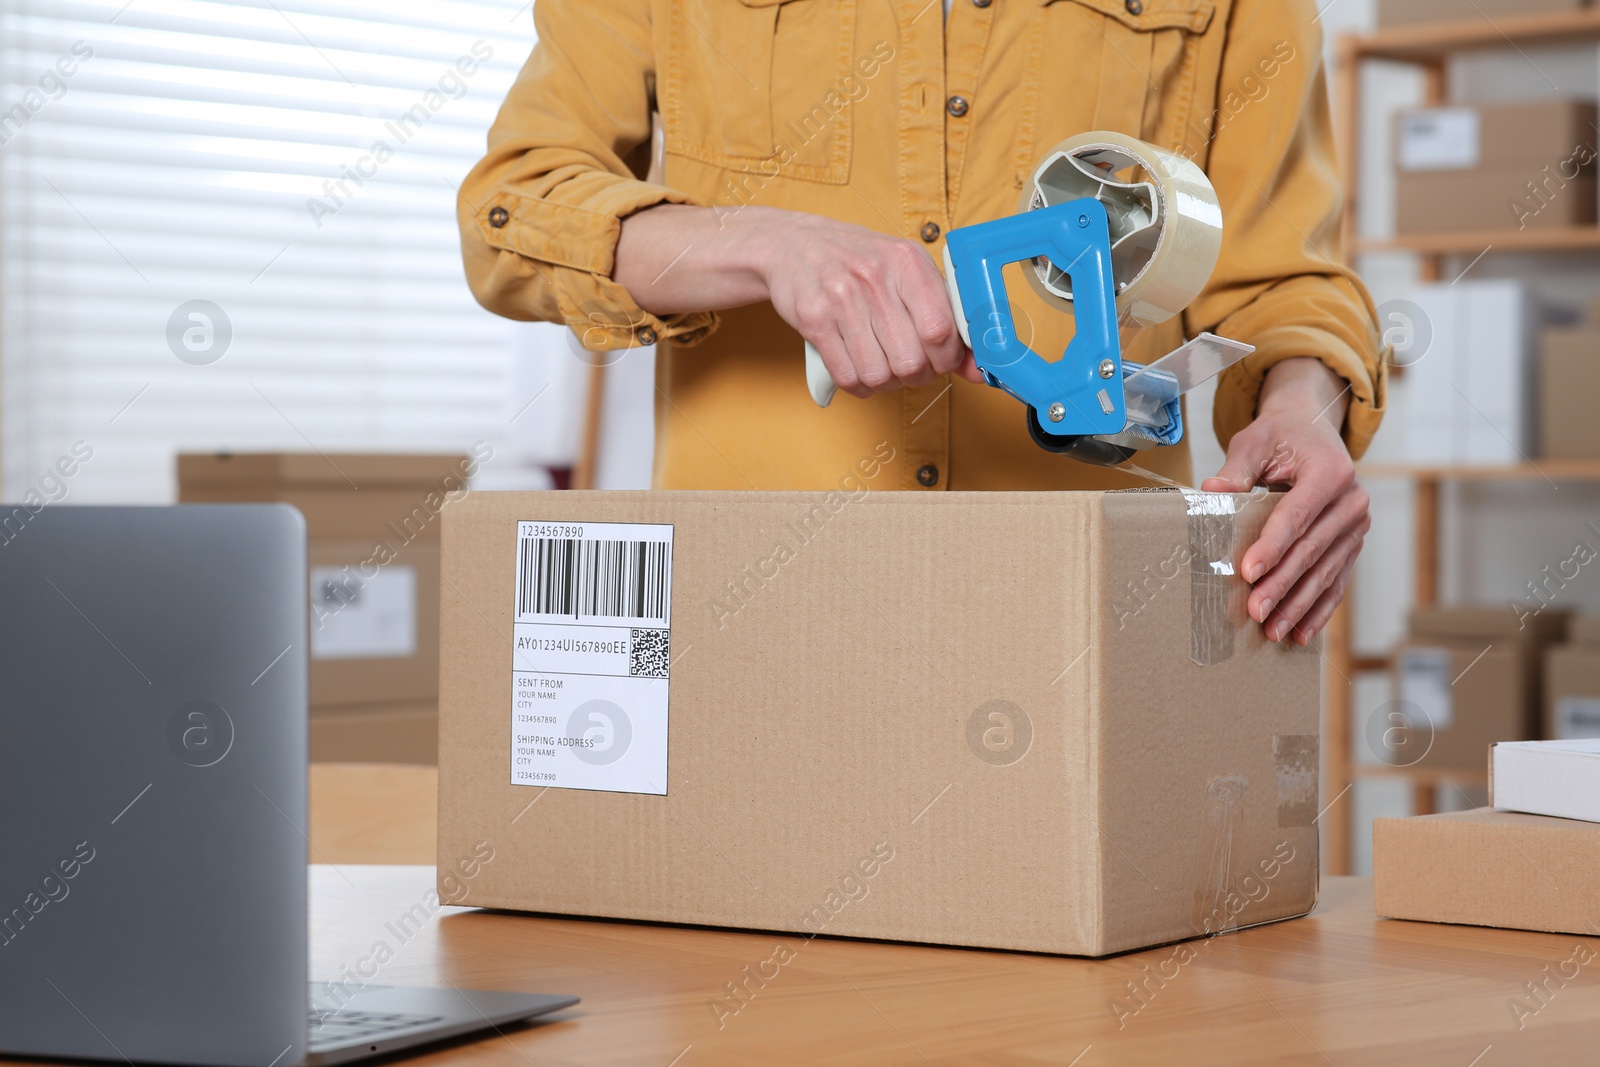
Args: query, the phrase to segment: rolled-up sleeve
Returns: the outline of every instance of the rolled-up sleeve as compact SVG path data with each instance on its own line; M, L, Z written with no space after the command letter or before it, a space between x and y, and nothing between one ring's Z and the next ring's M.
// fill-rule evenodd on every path
M489 134L488 152L462 183L457 208L466 276L473 294L485 308L511 319L567 323L589 349L609 349L670 339L686 345L704 338L716 326L716 315L701 311L661 317L648 313L611 277L622 218L660 203L694 204L692 197L640 178L650 145L655 75L649 0L540 0L533 6L539 42L514 83Z
M1334 148L1316 12L1310 0L1238 0L1231 13L1229 39L1218 86L1219 109L1207 169L1224 208L1225 237L1219 264L1207 291L1187 310L1185 326L1191 335L1208 330L1255 345L1258 351L1222 376L1214 405L1214 426L1223 447L1255 417L1264 378L1276 363L1295 357L1317 357L1349 384L1350 406L1342 431L1347 447L1357 459L1365 452L1382 418L1386 404L1387 364L1370 295L1345 260L1340 234L1343 194Z

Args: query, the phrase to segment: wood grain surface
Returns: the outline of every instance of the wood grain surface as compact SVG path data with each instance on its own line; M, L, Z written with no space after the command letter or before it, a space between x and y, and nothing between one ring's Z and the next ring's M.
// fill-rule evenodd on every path
M417 1063L685 1067L713 1064L984 1065L991 1067L1241 1064L1432 1065L1452 1067L1600 1063L1600 961L1563 980L1561 970L1580 940L1600 949L1600 939L1375 919L1369 879L1325 878L1321 903L1312 916L1216 938L1095 961L1033 955L458 910L430 905L431 868L313 867L313 976L331 980L385 943L395 955L373 980L393 984L438 984L580 994L584 1002L547 1022L424 1054ZM396 920L419 906L436 917L402 943ZM727 982L748 987L742 1004L729 998ZM1129 993L1129 982L1144 984L1142 1003ZM1524 983L1544 984L1536 1000Z

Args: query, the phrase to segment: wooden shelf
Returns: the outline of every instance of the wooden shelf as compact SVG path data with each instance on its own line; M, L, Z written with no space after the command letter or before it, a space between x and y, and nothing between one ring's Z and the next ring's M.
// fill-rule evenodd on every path
M1413 253L1429 255L1478 255L1491 250L1501 252L1571 252L1600 251L1600 226L1585 226L1564 229L1487 231L1407 235L1383 238L1361 238L1352 242L1355 253Z
M1398 27L1349 38L1352 48L1358 57L1417 63L1435 63L1458 53L1512 47L1563 44L1578 39L1600 39L1600 11L1583 11L1470 19L1445 23Z
M1486 253L1563 253L1600 251L1600 226L1548 230L1456 232L1363 239L1354 234L1361 183L1362 68L1369 60L1411 64L1422 76L1422 104L1435 107L1448 102L1448 61L1457 54L1600 41L1600 10L1465 19L1340 37L1334 62L1335 120L1346 196L1342 235L1349 253L1409 253L1417 256L1417 278L1424 282L1449 281L1454 274L1445 270L1446 256L1479 257ZM1352 764L1350 740L1352 688L1347 681L1358 670L1383 670L1383 657L1356 656L1351 646L1349 599L1330 620L1323 652L1332 666L1325 692L1326 724L1325 739L1329 792L1339 795L1357 780L1386 779L1409 783L1416 813L1433 811L1439 784L1484 786L1487 772L1451 771ZM1440 584L1441 487L1445 482L1600 481L1600 460L1538 460L1506 467L1463 467L1372 464L1359 468L1362 478L1399 478L1413 481L1415 563L1413 602L1418 605L1437 604ZM1331 874L1349 871L1353 823L1349 804L1333 804L1325 814L1325 867Z
M1539 459L1532 463L1506 467L1434 466L1398 464L1381 464L1363 465L1358 468L1358 477L1374 479L1392 478L1440 481L1589 481L1600 480L1600 459L1551 459Z

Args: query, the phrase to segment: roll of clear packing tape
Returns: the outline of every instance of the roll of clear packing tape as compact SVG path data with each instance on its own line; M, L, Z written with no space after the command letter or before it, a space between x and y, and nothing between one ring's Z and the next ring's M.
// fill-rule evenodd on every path
M1036 168L1020 198L1019 211L1034 210L1089 196L1103 203L1109 216L1119 317L1124 324L1149 326L1170 320L1182 312L1207 286L1219 258L1223 229L1222 213L1215 189L1197 164L1122 133L1090 132L1067 139L1050 150ZM1023 273L1034 289L1050 305L1070 313L1073 299L1070 277L1041 256Z

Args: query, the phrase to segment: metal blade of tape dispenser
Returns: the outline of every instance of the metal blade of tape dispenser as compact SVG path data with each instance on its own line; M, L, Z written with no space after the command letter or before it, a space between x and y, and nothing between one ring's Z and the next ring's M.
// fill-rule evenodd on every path
M1158 429L1167 425L1166 406L1199 385L1214 377L1255 351L1253 346L1207 333L1202 334L1153 363L1141 368L1124 380L1127 409L1130 422Z

